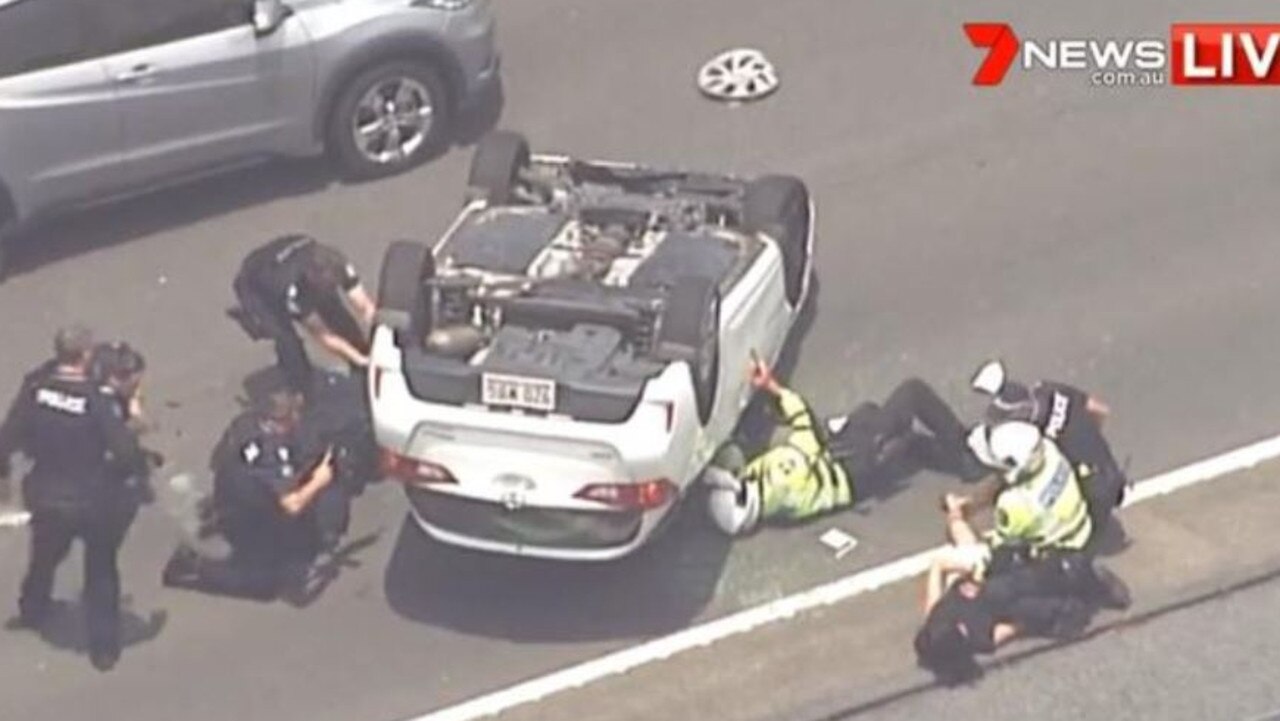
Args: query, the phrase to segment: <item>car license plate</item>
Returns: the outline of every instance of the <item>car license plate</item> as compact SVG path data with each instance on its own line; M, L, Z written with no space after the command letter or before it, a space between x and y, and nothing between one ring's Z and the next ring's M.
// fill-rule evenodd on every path
M483 374L482 379L482 401L485 405L515 407L546 412L555 410L556 383L550 380L495 374Z

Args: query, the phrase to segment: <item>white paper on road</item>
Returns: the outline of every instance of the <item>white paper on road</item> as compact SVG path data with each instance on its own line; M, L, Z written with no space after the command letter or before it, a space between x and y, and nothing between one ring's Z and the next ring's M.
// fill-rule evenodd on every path
M856 548L858 544L858 539L838 528L831 528L820 536L819 541L833 551L836 559L839 559Z

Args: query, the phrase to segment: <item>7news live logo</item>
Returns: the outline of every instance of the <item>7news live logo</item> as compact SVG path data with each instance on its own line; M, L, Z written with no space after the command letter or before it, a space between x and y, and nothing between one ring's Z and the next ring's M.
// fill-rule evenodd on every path
M1133 38L1129 39L1063 38L1022 41L1008 23L967 23L964 28L971 44L989 51L973 78L973 84L981 86L1000 85L1015 62L1025 71L1067 71L1088 72L1091 84L1110 87L1148 87L1168 84L1190 86L1242 85L1247 86L1280 85L1280 24L1242 24L1177 23L1171 26L1168 38Z

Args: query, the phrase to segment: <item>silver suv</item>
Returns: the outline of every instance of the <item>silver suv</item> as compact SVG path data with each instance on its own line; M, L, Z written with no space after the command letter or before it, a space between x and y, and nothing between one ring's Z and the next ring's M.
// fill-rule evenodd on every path
M330 154L347 177L368 178L399 172L422 161L446 139L457 113L495 84L499 72L489 0L29 0L0 0L0 270L3 274L3 238L21 224L55 209L146 189L259 156Z

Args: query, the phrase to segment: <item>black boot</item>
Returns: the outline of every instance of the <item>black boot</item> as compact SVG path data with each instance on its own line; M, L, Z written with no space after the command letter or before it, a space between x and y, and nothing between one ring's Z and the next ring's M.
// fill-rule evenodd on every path
M121 653L120 648L118 643L104 643L100 644L96 644L89 650L90 661L94 668L101 672L106 672L112 670L119 660Z
M1125 582L1113 572L1104 566L1094 563L1093 568L1093 574L1097 583L1097 591L1100 603L1106 607L1117 610L1124 610L1129 608L1132 603L1131 591Z
M162 573L162 583L165 587L176 588L191 587L199 575L199 553L185 543L178 546L167 563Z

